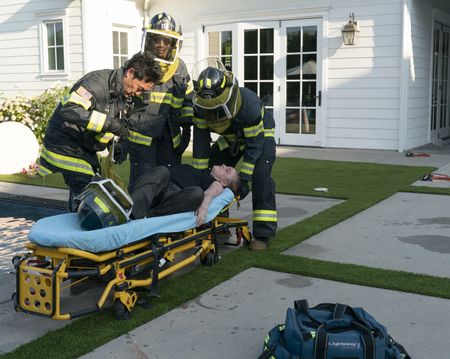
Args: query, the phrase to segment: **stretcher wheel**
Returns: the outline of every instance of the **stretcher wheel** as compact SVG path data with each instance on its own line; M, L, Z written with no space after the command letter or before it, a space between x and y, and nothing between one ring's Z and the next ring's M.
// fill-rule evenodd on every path
M21 258L20 256L14 256L11 261L12 261L12 263L15 269L16 268L19 266Z
M15 291L13 294L12 292L11 299L12 299L15 311L17 312L21 311L19 309L17 297L17 293Z
M131 315L131 314L126 307L120 300L116 300L114 303L114 314L116 319L121 320L126 320L130 319Z
M204 257L200 259L202 264L209 267L217 263L219 259L217 252L208 252Z

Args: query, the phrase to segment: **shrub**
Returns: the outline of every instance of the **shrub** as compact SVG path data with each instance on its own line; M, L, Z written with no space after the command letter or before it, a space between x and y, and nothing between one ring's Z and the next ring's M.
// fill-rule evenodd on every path
M66 86L57 85L48 89L39 95L31 97L17 96L15 98L11 99L4 97L0 97L0 122L9 121L14 121L19 122L29 127L37 137L39 143L42 143L48 121L50 118L59 101L68 93L70 87Z

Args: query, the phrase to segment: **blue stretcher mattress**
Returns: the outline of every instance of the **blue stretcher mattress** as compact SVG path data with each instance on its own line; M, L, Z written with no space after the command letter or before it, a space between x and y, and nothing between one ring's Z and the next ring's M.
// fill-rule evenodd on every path
M47 217L39 220L33 225L28 235L29 240L37 245L49 247L60 247L73 248L95 253L114 250L154 234L173 233L185 231L196 227L196 216L193 211L165 216L133 220L125 224L92 231L83 230L80 226L76 213L70 213ZM233 200L234 196L230 189L225 189L221 194L213 199L208 209L208 213L205 223L209 222L215 218L225 206Z

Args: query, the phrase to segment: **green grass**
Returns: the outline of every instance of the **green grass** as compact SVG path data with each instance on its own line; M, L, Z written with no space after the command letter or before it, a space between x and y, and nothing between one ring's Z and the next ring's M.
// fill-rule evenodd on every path
M367 286L383 288L427 295L450 299L450 279L440 278L403 272L282 255L282 251L368 208L399 191L426 193L450 194L450 190L409 186L413 182L434 169L430 167L416 167L285 158L277 158L273 171L278 193L306 195L345 199L342 203L279 231L268 250L262 253L253 253L243 249L229 253L216 265L210 268L199 266L182 276L162 281L160 285L161 298L152 299L153 308L145 310L137 306L133 311L132 319L128 321L116 321L109 310L74 321L64 328L48 333L40 338L22 346L11 353L5 354L0 358L75 358L142 324L167 312L250 267L254 267ZM0 176L0 181L23 182L24 176ZM314 187L328 187L329 193L314 192ZM127 177L128 169L122 166L120 170L124 179ZM29 184L38 184L39 180L26 178ZM61 178L55 178L53 183L62 185Z

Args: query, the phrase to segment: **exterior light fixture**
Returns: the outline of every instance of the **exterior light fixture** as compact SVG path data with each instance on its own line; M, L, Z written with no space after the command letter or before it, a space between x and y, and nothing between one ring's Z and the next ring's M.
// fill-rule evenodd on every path
M342 30L342 34L344 43L344 45L348 46L349 45L355 45L356 43L356 33L359 32L358 27L358 25L356 21L354 21L354 15L352 12L349 16L349 22L343 26Z

